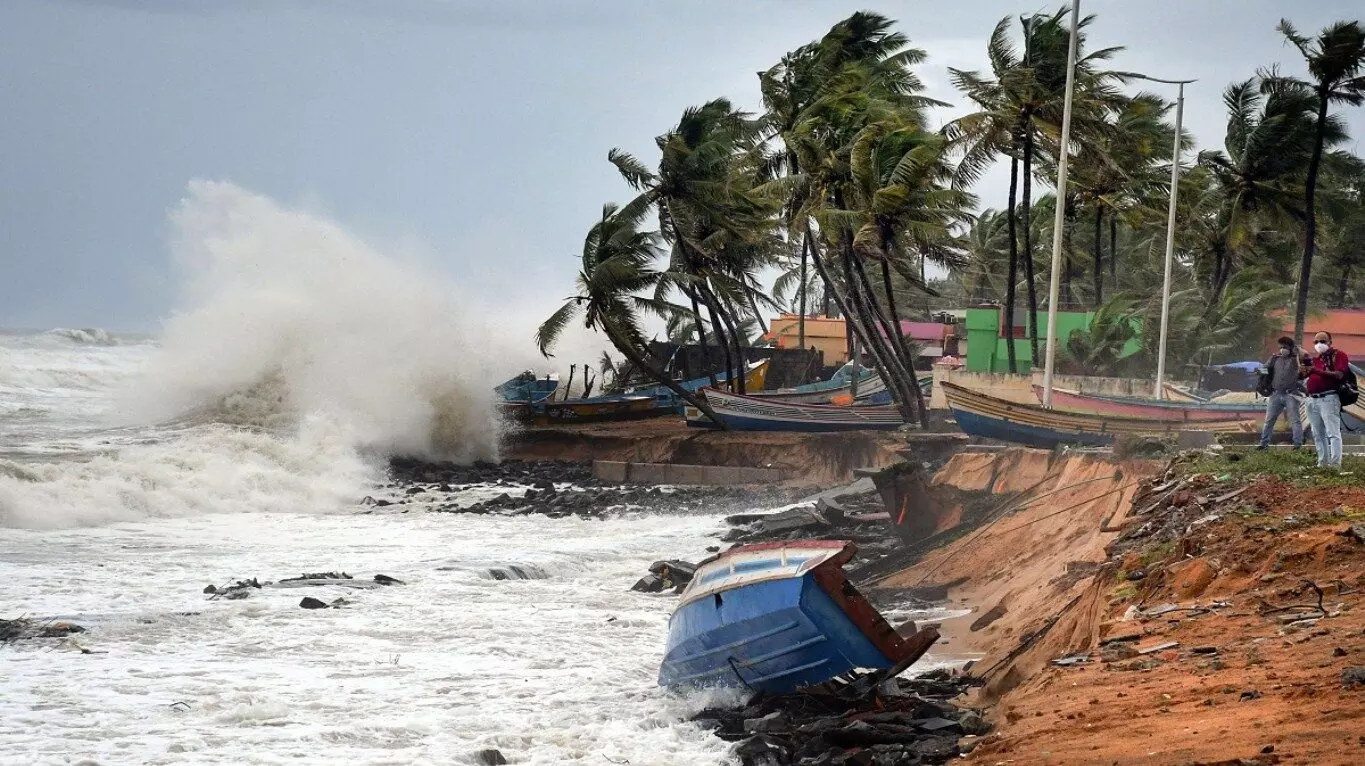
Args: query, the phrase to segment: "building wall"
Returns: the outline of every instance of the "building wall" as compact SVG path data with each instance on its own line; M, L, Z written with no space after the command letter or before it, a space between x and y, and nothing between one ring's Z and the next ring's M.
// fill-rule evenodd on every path
M1009 373L1007 340L1001 333L1002 310L996 306L967 309L966 328L967 338L966 369L973 372ZM1025 334L1027 311L1015 311L1016 330L1015 351L1020 372L1031 370L1036 365L1032 355L1032 344ZM1064 344L1074 331L1088 329L1094 316L1094 312L1068 312L1058 311L1056 336L1059 344ZM1035 321L1040 333L1046 332L1047 312L1037 312ZM1135 337L1125 348L1125 356L1135 353L1141 349L1140 337ZM1039 344L1040 352L1046 347L1040 337ZM1037 366L1041 367L1044 360L1037 360Z
M823 317L807 317L805 325L805 347L813 347L822 352L826 365L842 365L848 361L848 345L844 318ZM901 321L902 332L925 348L933 348L936 355L943 346L946 333L952 332L952 326L938 323ZM779 348L795 348L799 346L799 319L797 315L784 313L770 322L769 336L773 338Z

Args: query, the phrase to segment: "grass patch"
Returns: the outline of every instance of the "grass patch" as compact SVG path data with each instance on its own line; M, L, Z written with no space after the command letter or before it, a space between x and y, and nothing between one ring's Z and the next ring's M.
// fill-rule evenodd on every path
M1301 487L1365 486L1365 458L1345 455L1341 470L1327 470L1316 468L1316 452L1308 449L1294 450L1276 449L1261 451L1248 448L1231 448L1218 453L1199 453L1193 460L1181 463L1178 469L1185 474L1208 474L1218 478L1247 479L1263 476L1272 476Z

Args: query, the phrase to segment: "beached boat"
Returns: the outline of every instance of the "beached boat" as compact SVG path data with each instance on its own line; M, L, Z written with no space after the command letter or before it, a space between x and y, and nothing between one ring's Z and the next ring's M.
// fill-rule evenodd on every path
M659 684L668 687L730 686L778 695L825 682L858 669L877 670L893 675L904 670L927 651L939 635L930 627L903 638L848 581L842 568L854 555L856 547L848 541L794 541L740 546L701 563L670 618L666 653L660 668Z
M1259 432L1260 422L1238 417L1189 423L1147 419L1125 418L1049 410L1037 405L1023 404L989 396L955 384L941 383L949 406L959 427L970 435L1049 449L1062 444L1089 446L1110 445L1116 435L1174 435L1183 430L1196 430L1224 434L1242 434Z
M558 389L559 383L558 376L548 375L544 378L537 378L532 372L527 371L495 387L495 391L503 401L517 403L534 403L546 400Z
M653 397L661 409L667 410L671 409L681 413L685 402L672 390L665 386L630 389L626 394L636 396L640 395ZM766 383L766 375L769 368L769 360L764 359L749 363L744 380L746 392L760 392ZM698 391L710 385L710 377L701 377L678 383L680 387L689 392ZM723 372L715 375L717 383L728 383L728 375Z
M544 425L642 419L680 412L682 400L676 393L664 386L634 389L622 394L613 394L557 400L546 399L536 402L504 402L503 411L506 416L537 425ZM746 386L761 387L764 383L769 360L761 360L750 364L746 377ZM695 391L709 384L709 378L699 378L679 383L684 390ZM726 376L722 373L717 379L724 381Z
M1065 412L1113 417L1158 420L1179 423L1243 418L1255 421L1263 421L1265 413L1265 401L1240 403L1182 402L1132 397L1084 394L1073 390L1053 388L1053 409ZM1044 397L1044 387L1035 384L1033 390L1040 403Z
M740 431L843 431L876 429L881 430L894 429L905 423L896 406L843 406L796 404L752 396L742 396L713 389L703 389L707 404L730 429ZM716 426L699 410L687 406L686 417L689 426L711 428Z
M751 395L779 400L790 403L811 404L829 404L845 397L851 397L853 377L852 364L846 364L827 380L814 382L793 387L753 393ZM886 391L886 386L874 369L863 367L858 372L858 400L871 399Z

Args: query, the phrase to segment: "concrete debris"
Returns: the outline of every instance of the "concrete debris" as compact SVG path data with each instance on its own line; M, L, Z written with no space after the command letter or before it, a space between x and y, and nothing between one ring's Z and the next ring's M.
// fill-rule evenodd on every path
M1147 655L1154 654L1179 647L1179 643L1175 641L1168 641L1144 648L1137 649L1139 655Z
M1089 653L1079 653L1057 658L1052 660L1051 664L1058 667L1070 667L1089 663L1091 659Z

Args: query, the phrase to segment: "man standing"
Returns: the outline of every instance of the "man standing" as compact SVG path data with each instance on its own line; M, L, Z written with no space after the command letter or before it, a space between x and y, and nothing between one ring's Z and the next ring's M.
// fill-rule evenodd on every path
M1290 337L1280 337L1278 341L1278 352L1266 362L1267 374L1262 393L1268 397L1266 415L1258 449L1263 450L1267 449L1279 416L1283 412L1291 426L1293 443L1295 450L1303 446L1303 429L1300 412L1300 395L1303 385L1300 381L1300 368L1295 355L1295 343Z
M1314 348L1318 355L1307 364L1301 365L1301 373L1306 379L1306 388L1308 396L1308 413L1317 449L1317 463L1318 467L1339 468L1342 460L1341 415L1341 402L1337 392L1349 367L1349 360L1345 353L1333 348L1331 334L1327 332L1318 332L1315 337Z

